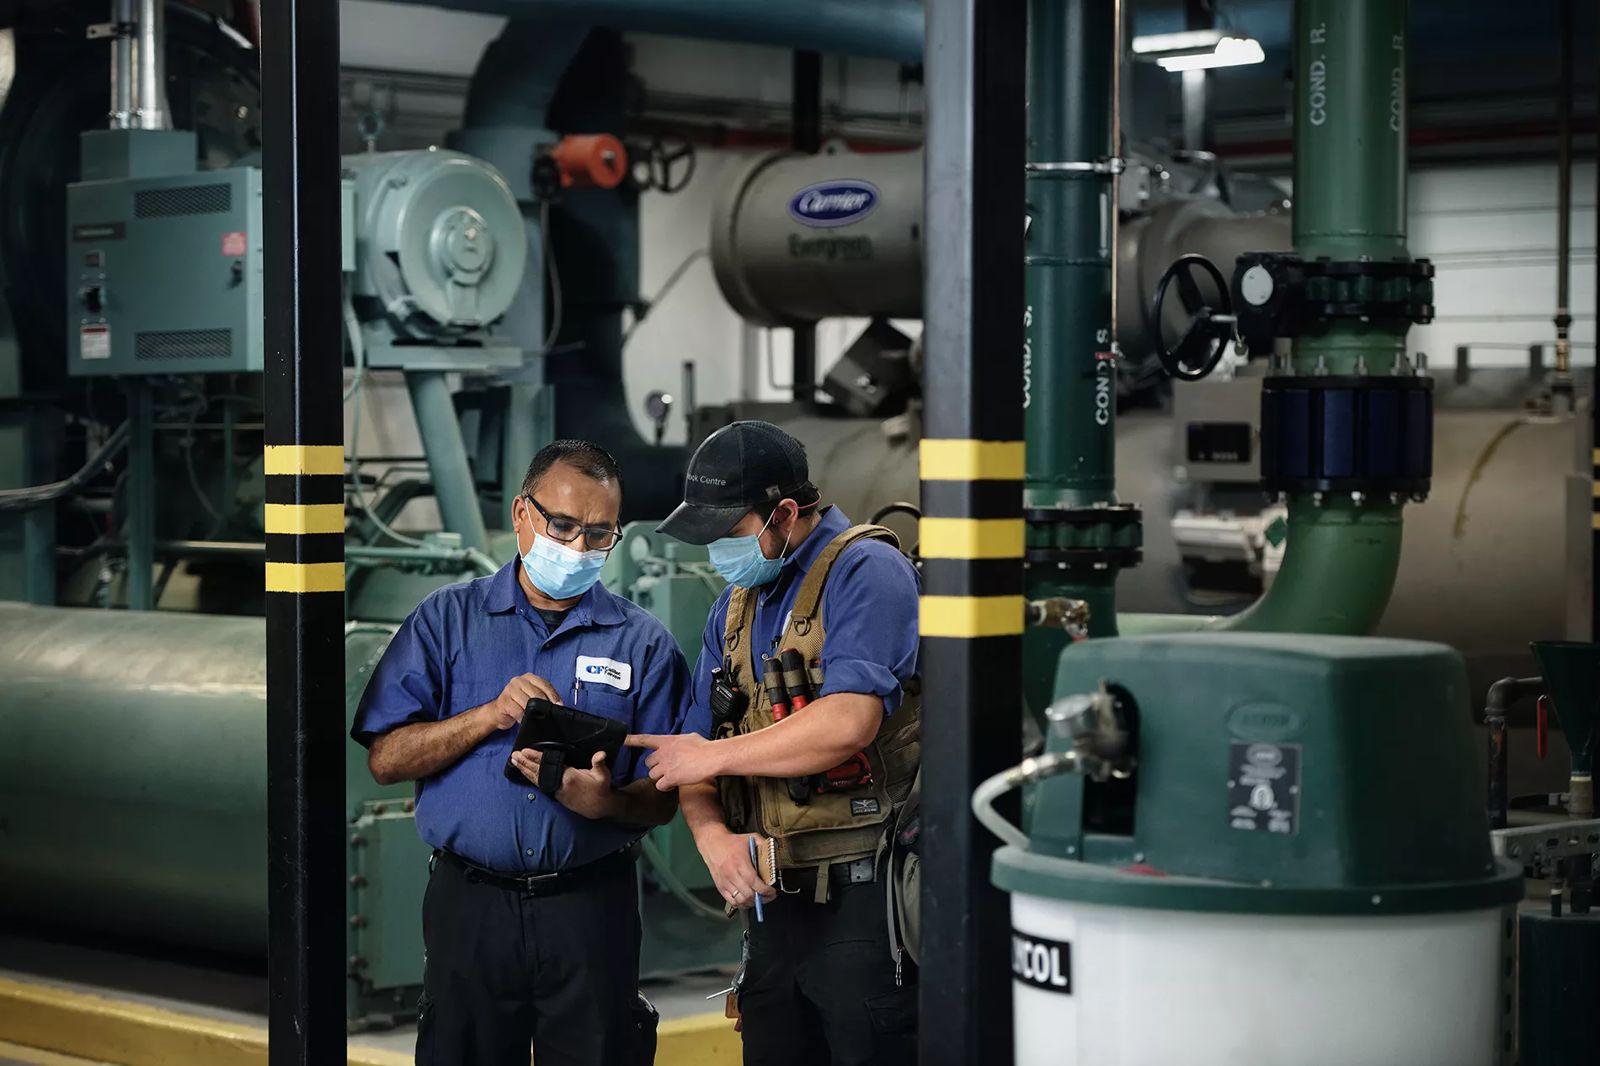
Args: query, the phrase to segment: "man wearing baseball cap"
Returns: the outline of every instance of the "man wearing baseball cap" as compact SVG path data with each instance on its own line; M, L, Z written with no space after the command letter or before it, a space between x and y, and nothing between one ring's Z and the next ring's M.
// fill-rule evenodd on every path
M886 903L884 855L906 810L920 756L920 693L917 683L919 577L886 528L853 524L811 484L803 445L769 422L736 422L710 435L689 461L683 502L657 530L709 550L711 562L729 583L708 618L693 681L693 707L683 736L630 736L629 745L654 749L646 762L659 789L679 789L680 806L721 895L747 918L748 960L732 998L741 1018L746 1066L915 1062L916 991L913 971Z

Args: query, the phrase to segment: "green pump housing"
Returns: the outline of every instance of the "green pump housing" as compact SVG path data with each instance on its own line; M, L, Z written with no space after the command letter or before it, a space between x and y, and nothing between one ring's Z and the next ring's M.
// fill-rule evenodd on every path
M1008 891L1132 907L1253 913L1352 914L1416 913L1493 907L1521 896L1521 870L1491 855L1471 731L1465 666L1459 654L1443 645L1397 640L1276 634L1204 634L1117 638L1086 642L1062 658L1055 689L1058 700L1105 690L1114 696L1130 737L1131 777L1101 782L1070 773L1043 780L1032 793L1029 849L1003 848L994 860L995 883ZM1074 742L1052 727L1047 750L1068 751ZM1130 867L1153 876L1107 876Z

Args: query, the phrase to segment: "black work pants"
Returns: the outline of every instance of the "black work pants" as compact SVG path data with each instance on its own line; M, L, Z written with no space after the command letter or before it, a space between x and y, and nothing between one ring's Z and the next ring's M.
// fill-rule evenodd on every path
M596 876L560 894L538 897L480 881L450 861L434 863L423 906L425 961L416 1053L417 1066L528 1066L531 1044L540 1066L634 1066L638 1061L638 1032L633 1013L637 995L640 935L635 874L631 864L620 864L614 872Z
M828 903L815 904L810 887L796 894L782 894L764 908L765 922L749 917L750 955L740 1001L745 1066L906 1066L916 1062L916 988L908 959L902 984L898 986L888 945L884 884L873 882L833 888Z

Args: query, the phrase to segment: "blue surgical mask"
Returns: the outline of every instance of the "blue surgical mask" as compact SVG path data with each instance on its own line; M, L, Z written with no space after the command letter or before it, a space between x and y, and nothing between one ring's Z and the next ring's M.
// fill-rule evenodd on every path
M598 580L608 553L601 551L579 551L536 533L531 547L522 557L522 562L529 579L541 592L555 600L564 600L581 596Z
M783 564L788 539L777 559L767 559L760 548L760 537L766 528L765 524L758 533L744 536L727 536L714 541L708 547L710 561L719 574L730 584L743 588L751 588L768 584L777 577Z

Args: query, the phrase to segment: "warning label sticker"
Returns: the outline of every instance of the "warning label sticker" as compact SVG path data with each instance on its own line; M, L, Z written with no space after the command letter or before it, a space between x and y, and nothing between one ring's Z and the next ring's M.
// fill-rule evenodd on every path
M1299 745L1233 742L1230 747L1230 777L1228 781L1228 815L1230 828L1246 831L1261 831L1291 835L1297 831L1301 770Z
M228 257L240 257L245 255L247 251L247 234L242 231L231 231L222 235L222 255Z
M80 354L82 359L87 360L109 359L111 355L111 341L109 325L85 325L80 327Z

